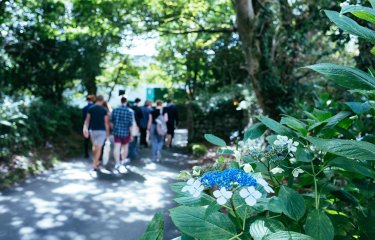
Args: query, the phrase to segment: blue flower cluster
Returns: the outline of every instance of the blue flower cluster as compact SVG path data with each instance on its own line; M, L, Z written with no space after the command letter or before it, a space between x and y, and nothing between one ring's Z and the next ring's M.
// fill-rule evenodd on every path
M211 188L215 186L224 187L228 189L229 188L233 186L233 184L237 184L237 185L242 187L247 186L257 186L257 181L249 174L240 169L227 169L221 172L216 171L212 172L209 172L203 175L200 179L201 183L207 187Z

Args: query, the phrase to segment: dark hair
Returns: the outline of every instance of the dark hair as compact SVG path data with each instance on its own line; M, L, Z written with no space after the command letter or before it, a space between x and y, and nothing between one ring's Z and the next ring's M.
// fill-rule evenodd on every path
M122 104L127 102L127 98L126 97L122 97L121 100L121 102Z
M168 99L166 102L169 104L173 102L173 100L172 99Z
M134 102L137 103L141 102L141 99L140 98L136 98Z
M99 95L96 97L96 101L100 102L104 101L104 99L103 95Z

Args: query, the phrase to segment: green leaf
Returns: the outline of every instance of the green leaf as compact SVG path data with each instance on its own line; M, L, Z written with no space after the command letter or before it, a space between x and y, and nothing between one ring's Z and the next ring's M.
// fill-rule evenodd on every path
M375 43L375 31L369 29L361 26L355 21L350 18L340 14L338 12L334 11L325 10L325 12L329 19L333 22L341 29L349 33L350 34L357 36L366 40L372 43Z
M375 0L369 0L370 4L371 4L372 8L375 8Z
M282 135L293 136L295 135L292 130L291 130L278 122L270 118L263 116L258 117L258 119L270 129L276 133Z
M371 48L370 53L374 55L375 55L375 46Z
M282 200L281 202L280 198L274 196L270 198L268 203L268 207L267 207L269 211L276 213L281 213L285 210L283 209L283 205Z
M328 216L323 211L317 210L312 210L307 216L305 227L306 234L314 238L314 239L325 240L333 240L334 236L334 228L332 223Z
M313 159L313 155L308 151L304 148L302 147L298 147L296 152L295 155L296 160L302 162L311 162Z
M361 6L357 5L347 5L349 6L344 6L341 11L341 14L350 13L351 13L357 17L359 18L375 24L375 10L371 8Z
M254 240L260 240L265 236L276 232L285 230L285 229L284 225L280 222L276 220L263 218L255 221L250 225L250 229L249 231Z
M307 125L301 121L293 117L289 116L285 116L281 119L280 123L286 125L291 128L295 130L300 132L301 134L306 135L307 133Z
M211 134L205 134L204 136L207 141L213 144L218 146L225 147L227 146L224 140Z
M0 125L11 127L12 125L12 123L8 121L4 120L0 120Z
M340 112L334 116L326 120L327 123L322 130L326 130L334 128L337 124L349 116L352 113L343 111L344 112Z
M371 161L375 160L375 145L370 143L366 142L351 140L330 139L326 139L311 137L309 136L305 138L314 145L320 150L334 154L344 157L352 159L363 160L371 160Z
M163 240L164 228L164 221L163 214L159 212L160 213L156 213L151 221L148 226L145 233L144 234L140 239L141 240Z
M300 233L288 231L278 231L280 232L273 233L268 235L264 237L263 238L262 240L300 240L315 240L311 237Z
M335 159L331 160L328 164L328 166L332 166L340 168L350 172L358 173L358 174L372 178L375 178L375 171L370 167L372 166L366 166L365 164L353 159L349 159L344 157L336 157Z
M229 239L236 235L236 231L235 227L227 215L218 212L210 214L206 219L205 216L206 209L203 207L193 207L181 206L170 210L170 215L173 222L179 230L187 235L191 236L195 238L209 240L220 240Z
M213 213L218 212L222 207L221 205L217 204L216 200L215 202L214 200L207 208L205 214L205 216L206 218Z
M267 129L265 125L259 122L252 125L248 128L245 131L244 137L244 141L246 141L248 139L254 139L258 138L264 134L264 133Z
M283 213L292 219L297 221L303 217L306 209L305 202L302 196L292 189L285 186L281 186L279 193L279 196L278 196L281 201L283 205Z
M353 112L357 114L362 114L367 112L373 107L367 102L364 103L360 102L346 102L345 104L350 107Z
M320 64L316 64L305 67L322 74L339 85L350 89L373 90L375 89L375 78L365 72L355 68L326 63L322 63Z

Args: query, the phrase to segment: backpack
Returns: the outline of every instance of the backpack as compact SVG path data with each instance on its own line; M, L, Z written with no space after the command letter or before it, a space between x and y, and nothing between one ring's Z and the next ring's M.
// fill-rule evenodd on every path
M156 131L159 136L165 136L167 133L167 127L166 122L163 116L164 115L160 115L156 118L155 123L156 121Z

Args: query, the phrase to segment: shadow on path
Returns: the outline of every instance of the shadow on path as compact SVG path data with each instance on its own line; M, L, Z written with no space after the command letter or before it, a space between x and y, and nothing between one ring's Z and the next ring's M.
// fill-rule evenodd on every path
M140 159L130 163L128 173L119 175L104 173L99 173L98 177L94 178L89 174L90 164L86 160L78 159L62 163L56 168L41 175L29 179L24 183L12 189L2 192L0 196L0 239L15 240L39 239L54 240L72 239L76 240L91 239L109 240L116 239L132 240L139 239L155 212L162 211L166 217L166 226L165 239L171 239L179 235L168 217L168 209L174 207L173 194L168 185L173 181L179 170L185 169L191 159L188 155L167 151L163 152L164 160L161 164L155 164L147 158L149 151L144 150Z

